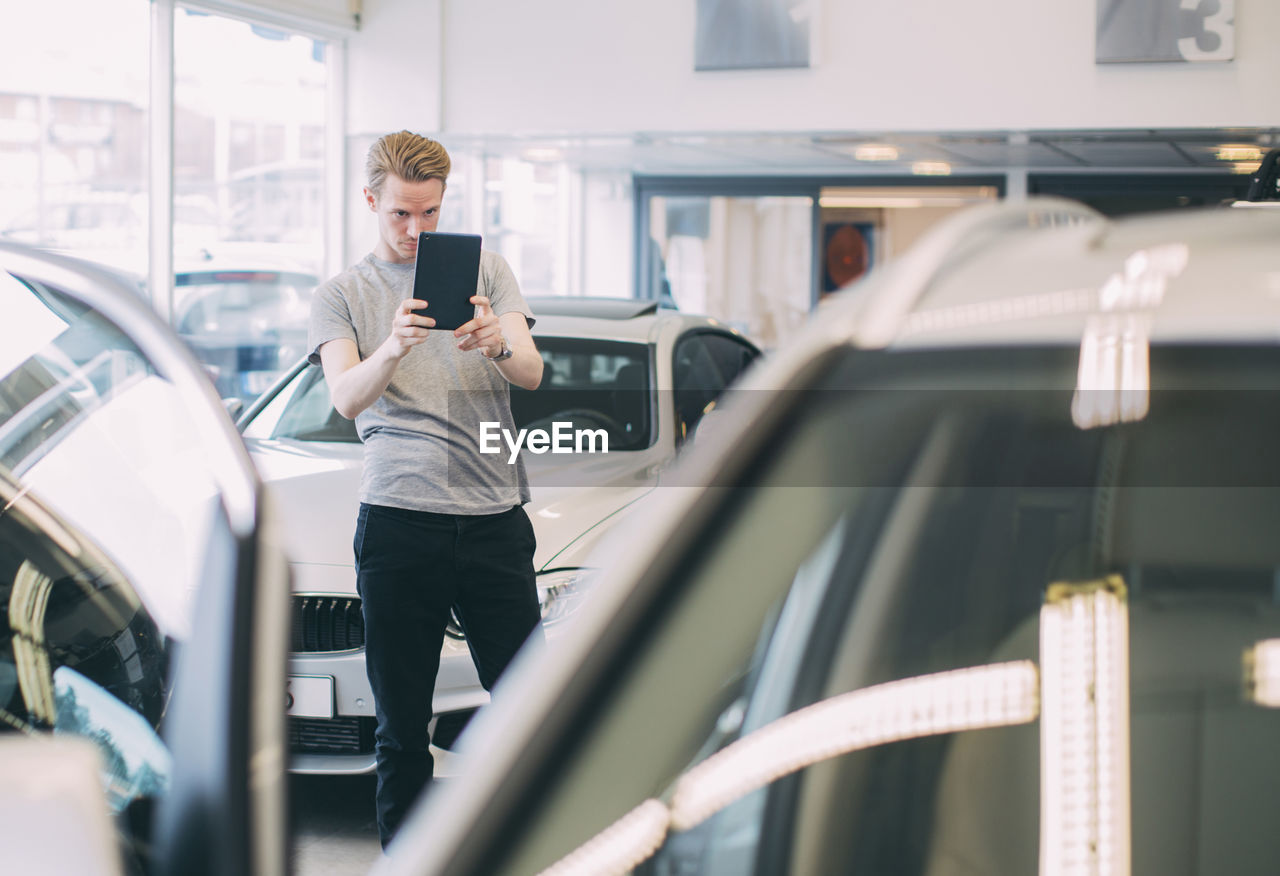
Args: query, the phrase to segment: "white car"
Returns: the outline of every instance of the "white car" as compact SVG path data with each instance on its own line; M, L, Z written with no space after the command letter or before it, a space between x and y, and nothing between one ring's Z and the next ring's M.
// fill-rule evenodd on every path
M582 558L601 535L662 481L664 470L716 398L760 355L757 348L737 331L713 320L658 308L654 302L598 299L532 299L535 338L545 363L543 385L534 393L512 388L512 405L518 427L551 431L553 422L572 423L572 430L605 430L609 452L560 455L523 450L534 496L527 509L538 539L534 562L547 633L552 637L592 574ZM363 454L353 423L333 410L322 370L301 361L242 417L239 425L254 462L283 514L294 589L289 708L294 772L361 773L374 768L374 705L364 666L364 627L355 581L352 546ZM446 637L436 684L434 743L446 749L477 708L487 702L462 634L454 626ZM437 765L438 774L449 773L447 755Z

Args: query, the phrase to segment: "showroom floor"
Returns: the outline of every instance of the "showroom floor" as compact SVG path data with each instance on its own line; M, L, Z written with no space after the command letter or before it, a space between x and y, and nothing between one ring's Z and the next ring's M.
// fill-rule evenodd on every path
M292 776L291 783L294 825L293 872L298 876L364 876L380 855L374 811L374 776L358 776Z

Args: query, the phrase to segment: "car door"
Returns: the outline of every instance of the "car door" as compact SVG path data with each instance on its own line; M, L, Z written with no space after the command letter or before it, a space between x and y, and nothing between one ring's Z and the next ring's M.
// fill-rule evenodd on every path
M283 728L288 576L274 521L241 441L194 356L122 280L93 266L11 245L0 248L0 494L0 593L7 609L0 647L0 730L14 730L33 740L52 734L80 736L97 747L102 798L122 839L126 872L273 875L287 869ZM22 832L22 817L34 819L30 833L48 832L41 805L28 805L8 797L6 830ZM63 835L77 835L74 823L67 823ZM26 786L39 793L39 776Z

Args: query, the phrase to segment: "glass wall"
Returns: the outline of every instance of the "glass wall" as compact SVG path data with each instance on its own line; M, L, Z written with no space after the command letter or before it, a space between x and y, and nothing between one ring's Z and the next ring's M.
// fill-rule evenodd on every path
M55 4L7 4L0 32L0 238L65 251L122 268L142 277L147 267L147 230L149 7L147 0L68 0Z
M539 157L524 158L496 155L482 147L432 132L420 132L439 139L450 153L451 169L438 228L442 231L481 234L483 248L499 253L509 262L525 296L633 297L634 293L633 256L634 203L629 169L601 170L577 167L563 160ZM365 158L376 137L365 135L348 139L345 200L347 234L344 264L356 262L372 249L377 239L377 224L361 193L365 178Z
M150 65L154 55L152 5L148 0L67 0L58 4L22 4L6 10L0 37L0 237L103 263L126 274L146 295L150 260L149 209L152 161L173 162L173 324L201 358L222 395L250 401L282 370L303 354L310 295L325 267L325 170L332 45L325 40L179 5L173 19L174 89L172 155L149 156ZM150 290L162 298L168 289Z
M776 347L807 319L813 304L813 198L804 196L653 196L648 200L650 264L647 275L650 295L681 310L712 315L747 333L759 346Z
M324 157L327 90L326 42L303 35L180 7L174 21L174 325L205 365L222 396L250 402L305 353L310 297L325 267Z

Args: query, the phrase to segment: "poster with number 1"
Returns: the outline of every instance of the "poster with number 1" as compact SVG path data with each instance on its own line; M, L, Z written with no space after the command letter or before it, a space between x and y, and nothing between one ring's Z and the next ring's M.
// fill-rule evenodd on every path
M1097 0L1097 30L1095 58L1098 63L1137 62L1217 62L1233 60L1235 37L1235 0Z

